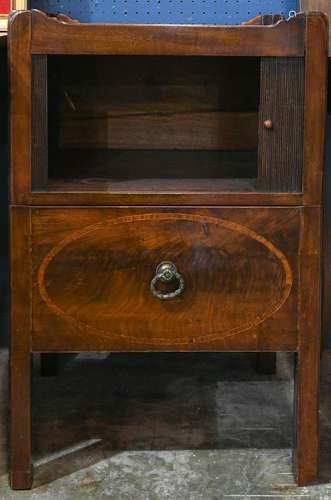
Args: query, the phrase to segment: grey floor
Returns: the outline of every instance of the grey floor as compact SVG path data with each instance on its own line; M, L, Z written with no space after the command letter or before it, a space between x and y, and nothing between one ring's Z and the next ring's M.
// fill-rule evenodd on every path
M79 356L66 362L57 378L40 378L36 359L33 390L35 482L31 492L10 492L7 480L7 354L4 350L0 354L1 411L0 420L0 499L61 499L170 500L263 499L331 499L331 354L325 354L323 359L321 409L322 440L320 484L307 488L297 488L294 483L291 467L292 423L292 355L278 355L277 376L256 375L253 354L160 354Z

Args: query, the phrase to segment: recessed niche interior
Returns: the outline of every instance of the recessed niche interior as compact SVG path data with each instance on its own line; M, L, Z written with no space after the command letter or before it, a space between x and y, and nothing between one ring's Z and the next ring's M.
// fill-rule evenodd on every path
M260 62L259 58L237 57L78 56L37 56L32 57L35 71L34 92L40 96L35 102L33 113L34 129L33 137L39 137L33 143L33 189L53 191L161 192L188 191L255 191L258 187L258 131L260 92Z

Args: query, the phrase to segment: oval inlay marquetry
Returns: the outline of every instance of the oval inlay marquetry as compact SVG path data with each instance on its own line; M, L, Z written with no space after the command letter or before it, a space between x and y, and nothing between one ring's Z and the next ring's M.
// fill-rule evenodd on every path
M158 345L201 343L221 339L247 331L256 327L280 309L289 296L293 280L292 272L288 260L280 250L264 237L245 226L225 219L181 213L148 213L108 219L75 232L63 240L46 255L38 270L38 285L42 299L55 314L77 328L89 330L90 334L121 337L131 342ZM185 291L182 295L171 301L162 302L151 295L149 286L157 264L165 260L174 262L185 280Z

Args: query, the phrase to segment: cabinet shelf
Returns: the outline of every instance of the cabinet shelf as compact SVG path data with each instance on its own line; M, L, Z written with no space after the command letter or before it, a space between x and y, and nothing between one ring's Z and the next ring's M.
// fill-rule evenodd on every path
M158 191L165 192L188 191L207 192L237 191L250 192L256 190L256 153L252 152L187 151L161 151L141 150L137 151L78 149L64 150L53 156L50 165L50 175L48 181L48 190L58 192L153 192Z

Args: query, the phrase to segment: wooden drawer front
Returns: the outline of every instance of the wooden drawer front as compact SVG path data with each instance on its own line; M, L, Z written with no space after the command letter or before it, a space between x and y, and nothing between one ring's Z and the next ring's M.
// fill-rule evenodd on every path
M300 208L244 208L182 209L126 208L71 209L41 208L32 210L32 247L33 281L36 285L33 291L33 350L66 351L90 349L95 350L257 350L295 349L297 341L297 272L300 218ZM185 280L185 288L182 294L170 300L161 300L151 295L150 284L157 266L161 261L172 261ZM157 282L157 289L170 286Z

